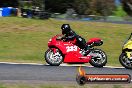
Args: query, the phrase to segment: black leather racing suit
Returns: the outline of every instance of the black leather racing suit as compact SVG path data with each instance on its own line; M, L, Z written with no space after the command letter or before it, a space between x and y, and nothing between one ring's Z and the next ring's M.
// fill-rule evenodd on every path
M86 50L88 49L86 45L86 43L85 39L78 35L72 30L68 31L70 32L63 33L63 32L61 33L65 36L63 38L67 39L65 40L67 41L76 39L76 45L80 48Z

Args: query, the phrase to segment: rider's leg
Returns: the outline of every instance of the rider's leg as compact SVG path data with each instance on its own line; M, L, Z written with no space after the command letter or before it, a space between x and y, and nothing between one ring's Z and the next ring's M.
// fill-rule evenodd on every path
M77 44L79 48L84 49L86 51L90 49L90 48L86 43L85 39L80 36L78 36L77 40Z
M90 48L86 43L85 39L79 36L77 39L77 46L83 50L82 54L85 56L89 53L90 52L88 52Z

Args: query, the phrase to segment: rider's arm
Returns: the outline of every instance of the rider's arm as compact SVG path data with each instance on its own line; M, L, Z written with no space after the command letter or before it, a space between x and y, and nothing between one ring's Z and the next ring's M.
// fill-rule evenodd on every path
M65 39L66 38L66 34L63 34L62 38L60 39Z
M72 30L69 34L69 36L66 36L66 39L69 40L74 40L72 39L76 38L77 34L73 31Z

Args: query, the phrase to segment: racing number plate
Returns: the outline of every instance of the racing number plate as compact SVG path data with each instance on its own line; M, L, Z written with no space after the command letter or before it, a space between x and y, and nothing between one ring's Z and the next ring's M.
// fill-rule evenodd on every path
M77 46L68 46L66 47L67 51L68 52L73 51L77 51Z

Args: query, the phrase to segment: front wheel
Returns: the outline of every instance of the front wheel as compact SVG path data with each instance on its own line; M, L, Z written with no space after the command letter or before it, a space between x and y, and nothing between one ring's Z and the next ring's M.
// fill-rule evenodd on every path
M107 61L107 56L104 51L103 51L100 49L92 49L94 50L90 50L92 51L88 54L91 55L92 58L91 59L89 63L93 66L96 67L102 67L106 65Z
M59 66L63 61L63 56L60 50L55 48L49 48L45 53L45 59L48 64L52 66Z
M119 56L119 60L121 64L121 65L128 69L132 69L132 60L128 58L126 53L121 53L120 58Z

